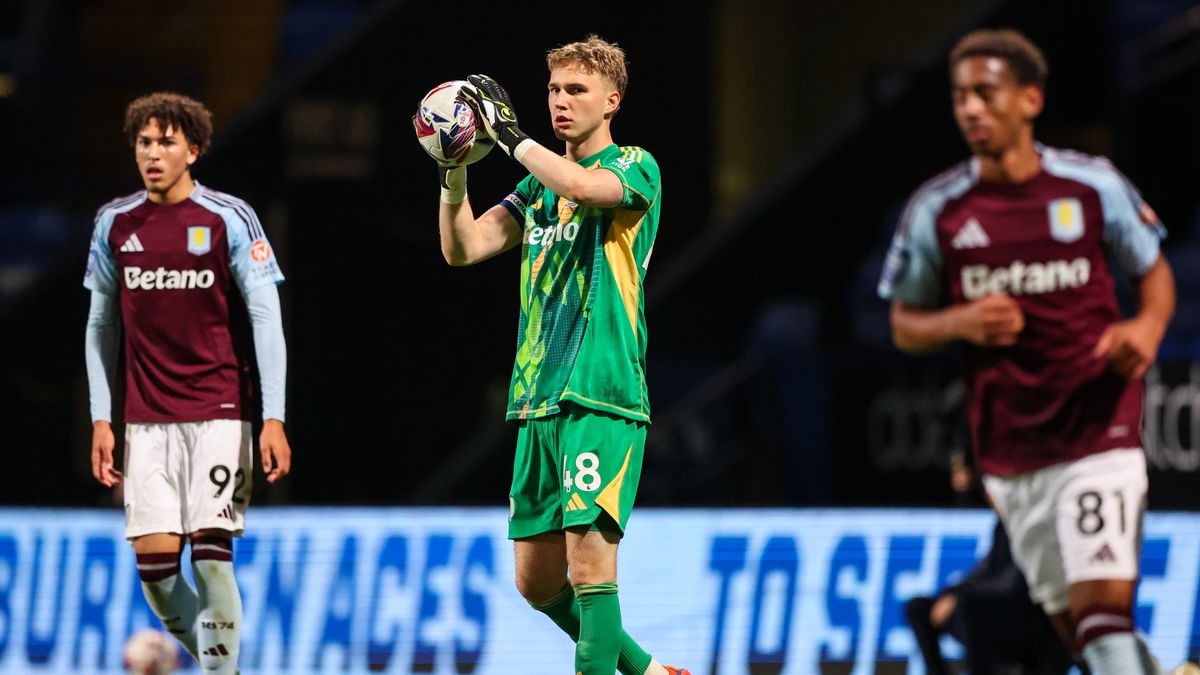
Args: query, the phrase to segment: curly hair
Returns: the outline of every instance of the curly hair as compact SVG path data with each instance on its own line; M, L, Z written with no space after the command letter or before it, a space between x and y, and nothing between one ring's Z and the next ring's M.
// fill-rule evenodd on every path
M547 65L550 70L569 64L577 65L585 74L597 73L606 78L612 83L623 98L628 81L625 53L616 43L611 43L594 34L589 34L586 39L560 46L547 52Z
M124 132L128 138L131 146L135 146L138 135L152 117L156 119L160 128L165 131L169 127L181 131L188 144L198 146L200 156L209 150L211 143L212 131L211 112L201 103L187 96L171 92L156 92L139 98L130 103L125 113Z
M1016 81L1022 86L1033 85L1044 90L1048 72L1048 66L1042 51L1021 33L1013 29L981 29L969 33L959 40L950 53L949 64L951 71L963 59L976 56L997 57L1005 60Z

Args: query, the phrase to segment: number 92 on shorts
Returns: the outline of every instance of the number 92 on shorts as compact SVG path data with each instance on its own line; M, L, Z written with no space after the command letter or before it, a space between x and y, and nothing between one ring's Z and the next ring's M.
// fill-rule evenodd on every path
M575 406L565 406L562 411L552 416L523 421L519 428L510 499L509 538L516 539L577 526L584 526L623 533L633 506L640 475L647 430L644 423Z
M244 513L249 503L253 465L250 422L220 419L197 422L171 423L131 423L126 425L124 498L126 514L126 538L159 533L187 534L204 529L220 529L240 537L244 526Z

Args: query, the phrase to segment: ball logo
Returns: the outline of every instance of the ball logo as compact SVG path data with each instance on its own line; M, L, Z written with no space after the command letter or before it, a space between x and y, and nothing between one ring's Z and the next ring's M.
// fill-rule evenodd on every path
M265 239L259 239L252 244L250 252L251 258L256 262L262 263L267 261L271 255L271 250L269 245Z
M129 266L124 268L124 278L126 287L131 290L192 289L198 288L205 289L212 287L215 280L214 272L208 269L198 270L169 270L159 266L156 270L145 270L136 266Z

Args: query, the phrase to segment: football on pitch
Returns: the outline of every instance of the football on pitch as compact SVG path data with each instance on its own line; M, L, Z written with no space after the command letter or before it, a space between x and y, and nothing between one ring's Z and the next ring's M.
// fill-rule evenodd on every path
M146 628L132 635L126 643L124 649L124 664L126 671L132 675L166 675L175 671L177 664L177 653L176 641L170 636L162 631L151 628Z
M467 82L461 79L440 84L428 92L421 100L413 121L418 140L424 150L443 166L465 166L478 161L494 148L495 142L485 131L477 128L475 117L471 107L457 99L458 92Z

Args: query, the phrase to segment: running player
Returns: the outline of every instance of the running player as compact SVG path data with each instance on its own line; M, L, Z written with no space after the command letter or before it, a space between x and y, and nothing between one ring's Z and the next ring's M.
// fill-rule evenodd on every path
M618 544L625 529L638 484L649 417L645 371L646 335L642 285L659 222L660 174L655 158L640 147L614 145L609 126L623 99L627 78L624 51L596 36L549 51L548 107L556 136L566 144L565 158L538 144L520 130L508 94L488 76L471 76L462 96L503 149L531 172L504 201L476 217L466 197L466 168L443 168L439 223L443 255L451 265L472 265L521 244L520 313L517 350L506 417L520 426L510 501L509 537L515 540L516 587L534 608L546 614L577 643L574 671L583 675L611 675L616 668L626 675L678 675L687 671L657 663L623 631L616 582Z
M1092 672L1101 675L1160 672L1134 628L1132 610L1148 479L1140 434L1144 375L1152 364L1176 302L1173 273L1158 249L1165 230L1138 192L1106 159L1042 146L1033 140L1033 122L1042 109L1047 68L1041 50L1013 30L982 30L965 35L950 54L954 116L974 156L918 188L903 213L878 287L881 297L892 300L891 323L895 345L910 353L929 352L956 341L965 342L968 389L968 419L985 486L1010 535L1014 559L1026 577L1034 600L1043 607L1068 645L1080 651ZM1110 263L1131 280L1139 304L1136 316L1123 320L1118 312Z
M263 427L259 440L263 470L272 484L290 471L291 451L283 428L286 357L277 286L284 279L255 212L242 200L201 186L191 178L190 166L208 149L212 131L210 113L201 103L174 93L156 93L134 100L126 110L125 127L145 189L102 206L98 213L83 285L92 292L85 343L93 424L92 465L94 477L108 488L124 482L125 534L132 542L146 600L161 621L208 673L236 673L243 609L233 573L231 537L241 536L252 476L251 417L255 412L248 338L252 338L261 382ZM122 332L126 367L124 473L115 469L110 391ZM195 590L179 574L184 538L191 539ZM118 303L122 331L117 326Z

